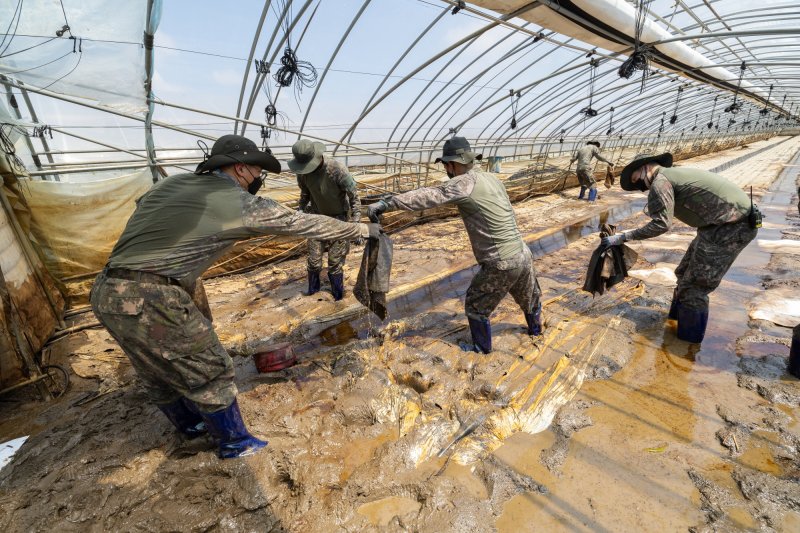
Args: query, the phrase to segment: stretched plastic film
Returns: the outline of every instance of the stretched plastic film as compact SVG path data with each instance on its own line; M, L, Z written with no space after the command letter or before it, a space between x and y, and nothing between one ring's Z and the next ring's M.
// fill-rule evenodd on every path
M39 181L26 181L20 187L31 213L31 230L43 253L46 264L51 273L60 279L91 273L101 269L135 208L135 200L152 186L152 177L149 170L145 169L131 174L104 180L82 183Z

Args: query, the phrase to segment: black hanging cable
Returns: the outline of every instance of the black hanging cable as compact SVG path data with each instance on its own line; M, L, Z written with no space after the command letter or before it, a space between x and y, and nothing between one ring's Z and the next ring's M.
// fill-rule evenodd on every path
M660 122L660 126L658 132L658 137L660 137L664 130L666 111L662 111L662 116Z
M740 67L740 72L738 80L736 89L734 93L733 102L729 106L724 109L724 112L729 113L736 114L742 108L742 103L738 101L738 95L743 77L743 75L746 69L746 64L743 60Z
M290 32L292 15L287 6L287 15L284 19L284 29L286 44L283 55L279 60L280 66L273 76L278 86L285 87L294 86L295 100L299 100L299 96L303 88L310 88L315 86L317 81L318 75L314 66L309 62L299 60L291 44L291 36Z
M694 124L692 128L691 127L691 131L695 131L697 128L698 113L697 115L696 113L695 117Z
M613 123L614 111L614 107L610 107L609 127L606 133L607 136L611 134L614 130Z
M758 112L763 116L768 114L769 112L768 108L769 104L769 102L774 85L772 83L769 88L769 91L768 95L767 100L763 109Z
M717 102L719 95L716 95L714 99L714 103L712 109L711 117L709 122L707 124L707 128L710 129L713 127L714 114L717 103Z
M23 172L25 169L22 161L16 154L16 150L13 142L11 141L10 134L15 130L20 133L27 135L26 131L15 124L7 123L0 123L0 148L8 160L9 161L12 173L16 176L18 172Z
M597 117L598 111L592 108L595 84L597 69L599 65L599 58L592 58L589 63L589 103L587 107L581 109L580 113L585 115L587 117ZM594 53L594 50L588 53L590 55Z
M23 0L19 0L11 19L0 43L0 57L3 57L5 53L8 49L16 36L17 29L21 19ZM14 28L13 32L9 33L11 29L12 24L14 24ZM7 43L6 44L6 39L10 36Z
M677 114L681 97L683 90L683 86L679 86L678 88L675 105L673 113L670 119L670 124L675 125L679 119Z
M71 74L77 69L81 62L82 58L82 39L76 39L77 43L77 51L74 47L73 52L78 54L78 59L76 63L71 70L46 86L41 89L47 89L59 82Z
M649 66L651 55L650 47L641 43L641 36L646 19L646 12L648 7L652 0L639 0L636 4L636 13L634 43L634 49L629 58L624 61L618 70L618 76L629 80L636 71L642 71L642 78L640 90L640 95L643 91L646 79L650 73Z
M511 130L516 129L517 125L516 115L519 101L521 94L519 91L514 92L514 89L510 89L511 109L512 113L512 117L510 125Z

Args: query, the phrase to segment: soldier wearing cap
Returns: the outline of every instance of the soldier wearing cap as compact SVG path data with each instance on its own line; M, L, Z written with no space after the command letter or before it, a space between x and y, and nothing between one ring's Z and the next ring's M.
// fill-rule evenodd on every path
M344 221L359 222L361 217L360 204L355 181L345 165L331 158L324 158L325 147L322 143L301 139L296 142L292 148L294 159L288 161L289 168L297 174L297 180L300 191L299 210L306 212L319 214ZM349 240L323 241L309 238L307 265L308 295L314 294L320 290L320 273L322 266L324 251L328 252L328 275L334 300L342 300L344 292L343 279L343 268L349 248Z
M578 163L576 172L581 188L578 198L583 199L587 189L589 190L588 201L595 201L597 198L596 182L593 173L592 157L609 164L613 171L614 164L602 156L600 149L600 143L596 141L588 141L584 147L580 148L572 158L570 164L577 160Z
M465 300L465 308L473 341L472 350L489 354L492 349L490 315L506 294L510 293L523 310L527 324L527 334L541 335L541 293L533 264L531 252L522 239L516 224L514 212L504 186L495 176L473 166L483 156L473 153L467 140L462 137L454 137L444 143L442 156L435 160L444 164L449 181L440 186L417 189L368 205L368 213L371 219L387 211L395 210L416 211L451 203L458 208L465 225L475 257L481 268L470 284Z
M238 241L263 234L288 235L327 240L350 239L379 234L379 226L348 223L316 215L298 213L271 200L251 194L260 184L262 171L280 173L280 164L270 153L259 151L255 143L241 136L227 135L217 140L208 159L198 166L196 172L171 176L156 184L137 201L137 206L111 253L106 267L96 279L90 297L92 307L99 320L120 345L130 360L148 396L181 433L190 438L209 432L217 442L219 458L230 458L252 454L267 443L250 435L243 422L236 399L233 363L214 331L210 320L203 315L191 298L196 279Z
M756 237L758 225L750 221L750 215L755 208L747 195L734 183L721 176L704 170L689 168L672 168L673 154L666 153L659 155L639 154L622 170L620 184L625 191L649 191L646 212L653 219L642 227L603 238L602 245L616 245L626 241L653 238L670 230L674 217L697 230L697 234L675 272L678 279L668 317L678 321L677 335L680 339L697 343L702 342L708 321L709 294L716 289L738 255Z

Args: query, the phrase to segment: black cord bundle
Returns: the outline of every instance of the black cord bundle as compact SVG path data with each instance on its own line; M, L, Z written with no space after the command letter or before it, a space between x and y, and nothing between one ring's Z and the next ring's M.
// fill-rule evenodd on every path
M274 104L270 103L265 108L265 113L267 125L271 126L275 126L277 124L277 120L278 112Z
M305 87L312 87L316 84L317 78L317 74L316 70L312 64L306 61L299 61L291 46L287 46L280 60L281 66L274 75L275 80L279 86L288 87L294 84L295 90L299 92Z
M663 132L664 128L665 121L666 111L664 111L661 118L660 125L658 132L658 137L660 137Z
M53 140L52 128L46 124L42 126L35 126L33 129L32 136L36 138L43 138L47 135L49 135L50 139Z
M769 88L769 92L768 94L767 101L763 109L758 112L763 116L768 114L769 112L768 108L769 102L774 85L772 83Z
M679 104L683 90L681 85L678 89L674 110L673 114L670 119L670 124L673 125L677 123L678 117L677 113L678 111Z
M611 107L610 110L609 126L606 135L610 135L614 130L613 125L614 107Z
M717 102L719 96L717 94L714 99L714 103L712 109L711 117L709 122L707 124L707 128L710 129L712 128L714 124L713 125L714 114Z
M512 117L510 125L511 130L516 129L517 125L516 114L518 106L519 98L521 97L521 93L519 91L515 92L514 89L510 89L511 107L512 113Z
M22 133L27 134L24 130L13 124L7 123L2 123L0 126L0 148L10 163L12 172L16 174L15 169L20 172L25 170L22 160L17 156L14 144L10 138L10 132L16 129Z
M596 77L596 72L599 65L599 58L592 58L589 63L589 105L579 112L587 117L595 117L598 115L598 111L592 108L594 90ZM590 55L594 52L592 51Z
M268 61L262 60L254 59L254 66L257 74L268 75L270 72L270 65Z
M695 131L697 129L697 125L698 115L697 113L695 116L695 119L693 127L692 126L691 131Z
M618 70L618 75L623 78L628 79L637 71L642 71L642 81L640 89L640 95L644 88L645 82L650 72L649 68L649 64L652 54L650 47L641 43L641 35L646 18L646 12L651 0L638 0L636 7L636 14L634 44L634 49L629 58L622 63Z
M451 15L454 15L458 13L458 12L466 7L466 3L465 0L458 0L456 4L451 11Z

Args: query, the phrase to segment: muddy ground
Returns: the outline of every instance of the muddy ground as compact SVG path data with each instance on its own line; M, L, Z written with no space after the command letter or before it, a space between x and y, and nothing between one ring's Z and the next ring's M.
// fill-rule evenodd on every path
M493 317L496 350L490 357L460 351L458 342L468 339L462 301L474 264L460 220L448 219L410 228L396 235L390 318L383 324L365 313L350 295L335 303L327 292L312 298L300 296L305 276L302 258L206 283L220 338L232 352L245 355L270 342L292 339L303 362L296 367L276 374L258 374L248 356L236 358L240 407L251 430L271 443L262 453L243 460L218 461L208 440L184 442L140 391L125 357L104 330L89 329L53 343L45 358L71 366L74 387L62 399L40 404L30 389L0 399L0 441L31 434L10 465L0 471L0 528L5 531L77 530L262 531L404 530L423 531L633 531L791 531L800 529L800 383L785 372L791 329L748 316L749 302L766 289L797 289L799 255L767 252L754 241L712 296L711 321L702 348L678 341L666 313L672 292L669 282L631 278L595 299L579 290L600 222L613 222L626 230L644 222L643 195L614 188L594 206L574 199L576 190L529 200L516 206L520 228L531 245L545 296L546 333L536 340L523 334L524 319L511 298L505 299ZM799 140L776 139L684 162L707 168L768 148L722 173L756 186L757 202L775 178L793 192L797 177ZM672 233L634 246L641 256L636 269L674 268L692 237L692 229L677 223ZM795 196L782 193L764 195L769 224L758 238L800 239ZM354 282L360 249L353 249L346 278L349 287ZM91 321L86 314L73 317L68 325Z

